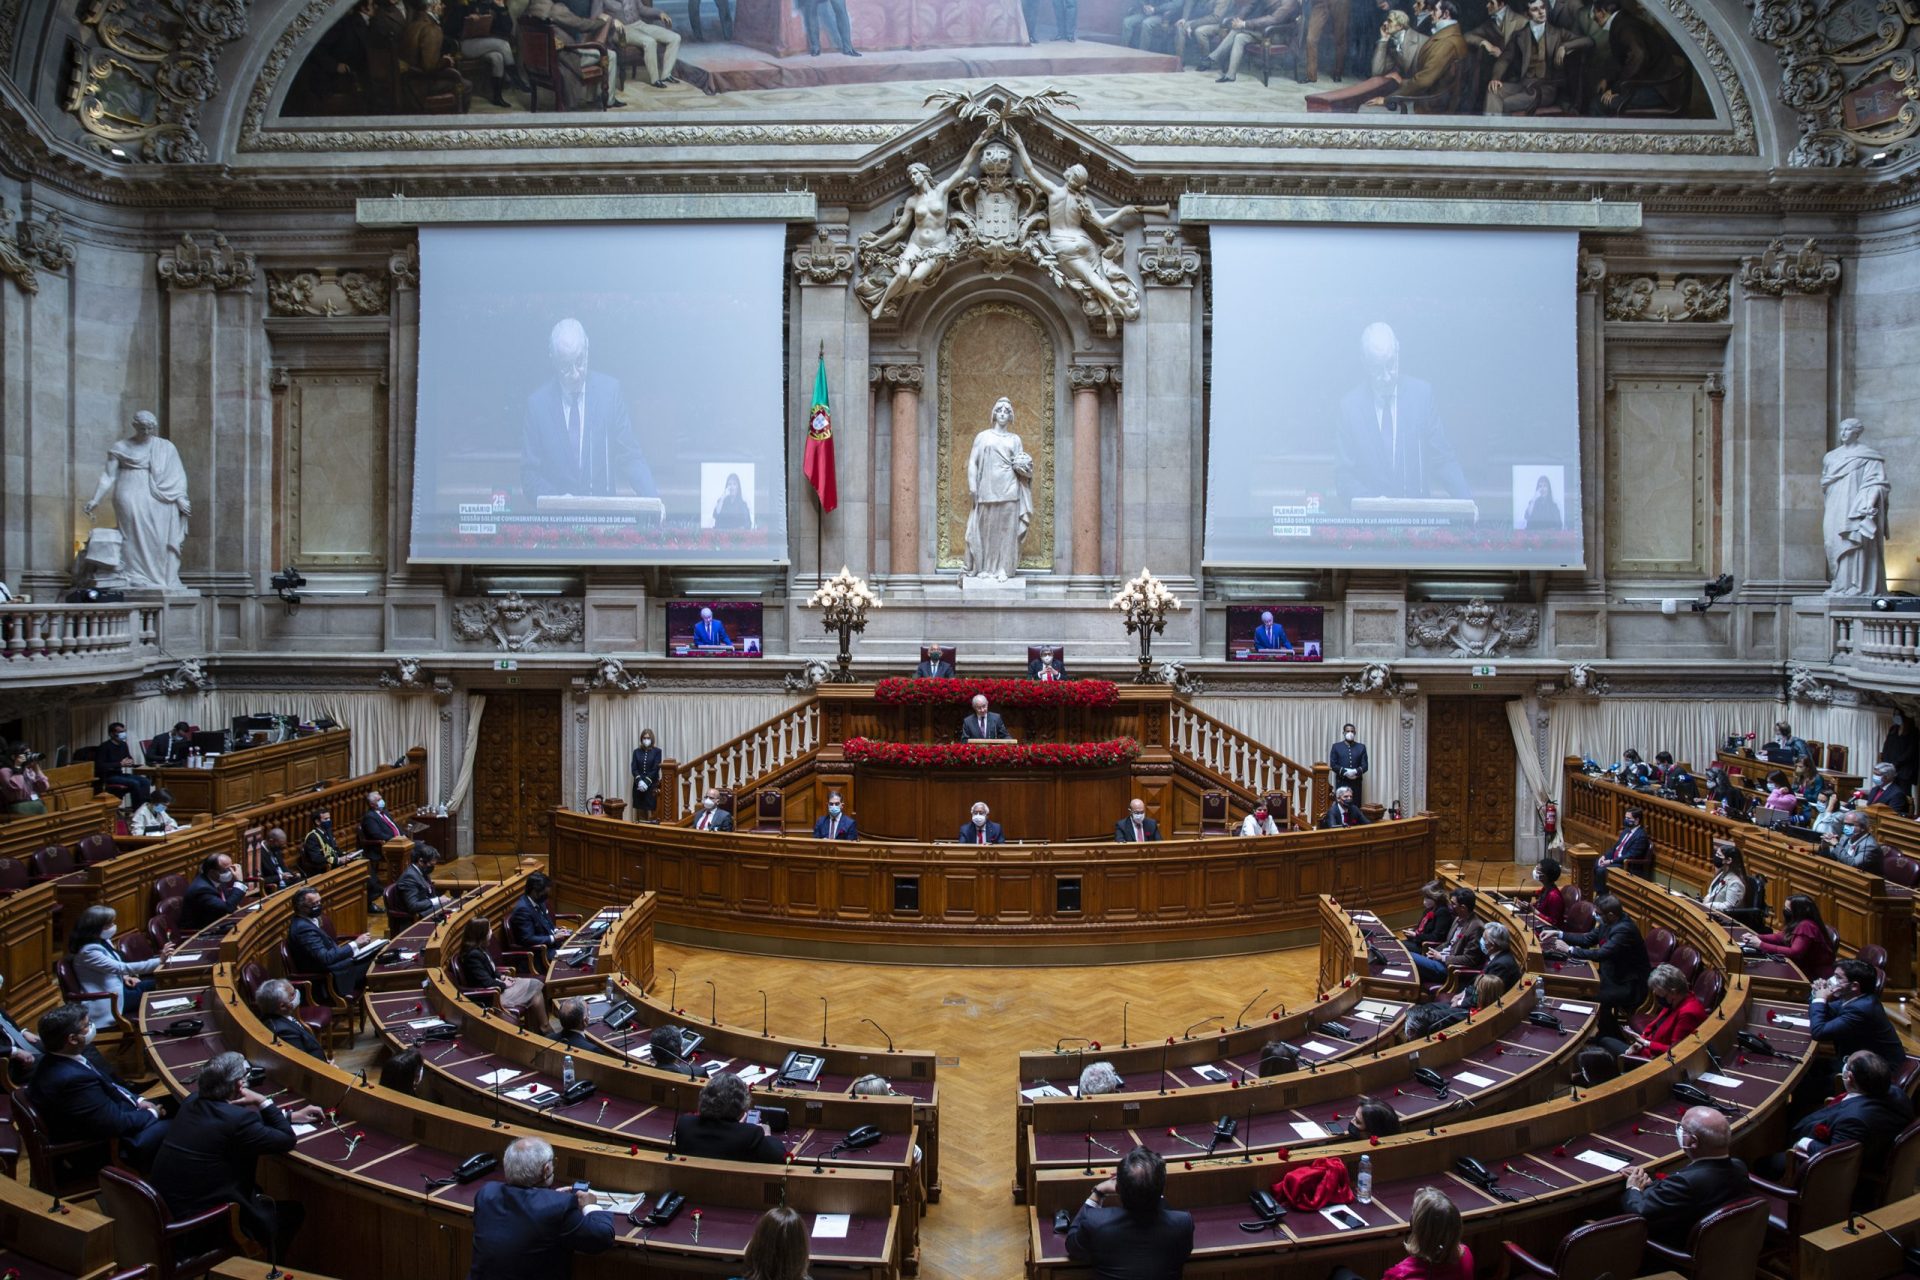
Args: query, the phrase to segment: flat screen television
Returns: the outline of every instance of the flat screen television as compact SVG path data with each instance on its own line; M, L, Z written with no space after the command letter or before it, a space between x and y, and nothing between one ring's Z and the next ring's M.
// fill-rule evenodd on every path
M666 602L667 655L677 657L710 658L762 658L763 606L759 602L712 600L682 600Z
M1226 658L1231 661L1266 662L1318 662L1323 660L1324 609L1320 606L1296 605L1234 605L1227 608Z

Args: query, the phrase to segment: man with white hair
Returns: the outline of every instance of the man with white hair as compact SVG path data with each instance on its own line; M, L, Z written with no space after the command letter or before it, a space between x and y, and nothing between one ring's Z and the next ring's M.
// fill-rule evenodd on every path
M710 607L702 607L694 629L694 642L697 647L722 647L731 648L731 641L723 623L716 619Z
M623 389L617 378L589 370L589 340L579 320L569 317L553 325L548 351L554 376L528 398L523 438L522 487L529 497L548 495L612 495L624 490L642 498L658 496L654 478L636 439Z
M599 1254L614 1243L615 1221L610 1213L589 1210L596 1203L592 1192L554 1189L555 1157L550 1143L536 1137L522 1137L509 1145L502 1159L504 1182L488 1182L480 1188L473 1207L472 1267L468 1280L567 1280L574 1253Z
M971 806L970 820L962 826L957 838L959 842L971 844L1003 844L1004 836L1001 824L991 821L989 806L983 801L977 801Z
M1038 681L1049 681L1064 680L1066 676L1063 663L1051 646L1041 645L1037 654L1029 663L1029 678Z
M1335 790L1335 800L1318 825L1321 829L1325 829L1364 825L1370 821L1364 811L1356 801L1352 788L1348 786L1341 786Z
M1283 626L1275 621L1275 617L1271 610L1263 610L1260 616L1260 624L1255 628L1254 639L1256 652L1278 652L1293 653L1294 649Z
M985 739L1004 739L1011 736L1003 719L999 714L990 711L988 700L984 694L976 694L972 700L973 715L963 718L961 733L962 740Z
M1430 383L1400 374L1400 342L1391 326L1375 321L1362 332L1360 344L1366 378L1340 401L1340 425L1336 446L1335 489L1343 507L1360 498L1427 499L1437 487L1449 498L1471 499L1473 494L1450 443Z

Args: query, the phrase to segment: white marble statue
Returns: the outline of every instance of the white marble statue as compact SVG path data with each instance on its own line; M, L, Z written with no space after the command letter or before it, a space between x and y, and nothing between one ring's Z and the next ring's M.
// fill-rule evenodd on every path
M157 434L157 420L151 412L142 410L132 417L131 436L112 444L97 488L82 510L90 516L110 491L122 545L121 569L130 588L180 593L186 590L180 579L181 551L191 511L185 470L176 446Z
M1824 496L1823 540L1830 579L1829 596L1875 595L1885 590L1885 555L1889 486L1883 454L1858 442L1864 428L1859 418L1848 418L1839 425L1840 445L1828 452L1822 460L1821 483Z
M875 321L898 311L901 302L936 283L956 253L956 242L949 225L949 205L954 186L967 179L991 137L991 130L980 133L958 168L937 185L927 164L915 162L907 169L914 193L905 201L894 223L885 232L860 237L859 248L863 259L881 269L870 270L867 277L877 282L890 268L885 284L868 300L870 315ZM897 256L890 248L898 242Z
M1104 318L1109 337L1117 331L1117 320L1136 320L1141 312L1139 289L1121 265L1123 242L1117 227L1123 220L1142 211L1128 204L1107 215L1100 214L1087 194L1089 176L1085 167L1077 164L1067 167L1059 184L1050 180L1034 165L1019 134L1009 131L1009 140L1026 174L1045 194L1047 213L1045 244L1050 253L1042 264L1080 298L1087 314Z
M1019 577L1022 542L1031 522L1034 507L1031 486L1033 460L1011 428L1015 413L1010 400L1002 396L993 406L991 426L975 435L968 463L968 487L974 504L966 526L965 574L971 578L1002 582Z

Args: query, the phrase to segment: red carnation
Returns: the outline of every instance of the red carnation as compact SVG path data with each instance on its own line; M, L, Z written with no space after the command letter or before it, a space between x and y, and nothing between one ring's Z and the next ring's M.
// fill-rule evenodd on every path
M1370 1146L1379 1146L1379 1137L1374 1135L1369 1135L1368 1140Z
M1831 1141L1832 1133L1831 1127L1825 1123L1815 1124L1812 1135L1817 1141L1826 1142Z
M1289 1149L1285 1147L1281 1147L1276 1150L1276 1157L1279 1161L1284 1162L1291 1158Z
M1097 1052L1101 1050L1101 1043L1095 1040L1091 1045L1091 1049Z
M1552 1154L1557 1157L1566 1157L1568 1154L1567 1148L1562 1144L1555 1147Z

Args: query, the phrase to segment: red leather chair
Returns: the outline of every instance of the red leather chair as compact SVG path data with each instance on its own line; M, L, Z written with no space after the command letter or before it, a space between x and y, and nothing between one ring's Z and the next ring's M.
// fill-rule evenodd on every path
M10 896L31 886L28 866L12 858L0 858L0 897Z
M292 1016L311 1031L330 1050L340 1046L345 1020L335 1020L332 1008L316 1003L309 985L291 978L299 1001ZM258 988L271 977L259 962L250 961L242 966L236 978L236 985L240 995L250 1008L254 1006Z
M1900 851L1890 851L1883 845L1882 872L1885 880L1912 890L1920 882L1920 862Z
M1689 944L1682 943L1675 946L1665 962L1677 969L1688 983L1692 984L1702 971L1703 961L1698 951Z
M331 1012L330 1026L336 1035L345 1033L347 1044L365 1027L365 1003L357 999L350 1002L333 989L330 973L323 971L317 973L299 970L292 961L287 944L283 940L277 948L282 972L287 979L303 990L302 1002Z
M1657 927L1646 935L1645 942L1650 966L1657 966L1667 961L1675 946L1675 937L1671 930L1664 927Z
M1845 1219L1859 1181L1864 1150L1857 1142L1840 1142L1805 1158L1795 1151L1788 1154L1787 1182L1775 1183L1754 1174L1752 1184L1763 1194L1768 1206L1767 1256L1788 1255L1789 1270L1796 1256L1799 1238Z
M381 893L386 910L389 936L395 935L416 923L418 918L405 912L399 904L396 882L385 887Z
M1638 1272L1648 1235L1646 1220L1634 1214L1623 1214L1580 1225L1561 1239L1551 1264L1543 1262L1512 1241L1503 1243L1511 1263L1509 1274L1515 1277L1534 1275L1560 1280L1599 1280L1632 1276Z
M202 1276L223 1261L242 1254L235 1206L230 1201L188 1218L174 1219L157 1191L137 1175L122 1168L110 1167L101 1171L99 1197L100 1210L113 1218L116 1262L143 1262L151 1267L156 1280L182 1280Z
M1884 1170L1864 1170L1856 1203L1868 1208L1876 1208L1913 1195L1920 1184L1920 1120L1906 1126L1894 1140Z
M29 858L30 876L35 883L58 879L71 874L77 869L72 851L64 846L51 845L34 852Z
M184 897L190 882L185 874L174 873L159 878L154 882L152 895L155 902L176 897Z
M82 1140L54 1143L27 1090L18 1090L11 1095L13 1122L29 1161L29 1182L32 1187L49 1195L69 1197L91 1193L97 1185L102 1168L118 1157L116 1141Z
M138 963L154 958L159 949L144 931L134 931L124 934L117 934L112 944L126 961Z
M89 866L110 860L120 853L119 847L111 835L103 832L95 832L84 837L74 845L73 852L77 863L82 866Z
M1869 943L1862 946L1858 949L1854 958L1884 971L1887 965L1888 954L1884 946Z
M1591 901L1583 900L1569 903L1563 923L1563 931L1567 933L1585 933L1593 931L1597 922L1597 912Z
M1767 1201L1759 1197L1748 1197L1723 1206L1706 1215L1691 1229L1686 1250L1676 1250L1649 1238L1642 1270L1675 1269L1695 1280L1753 1280L1768 1227Z
M149 923L149 932L158 923L162 931L160 937L162 944L180 941L184 935L180 923L180 917L183 907L183 898L179 896L171 896L158 901L155 912Z

